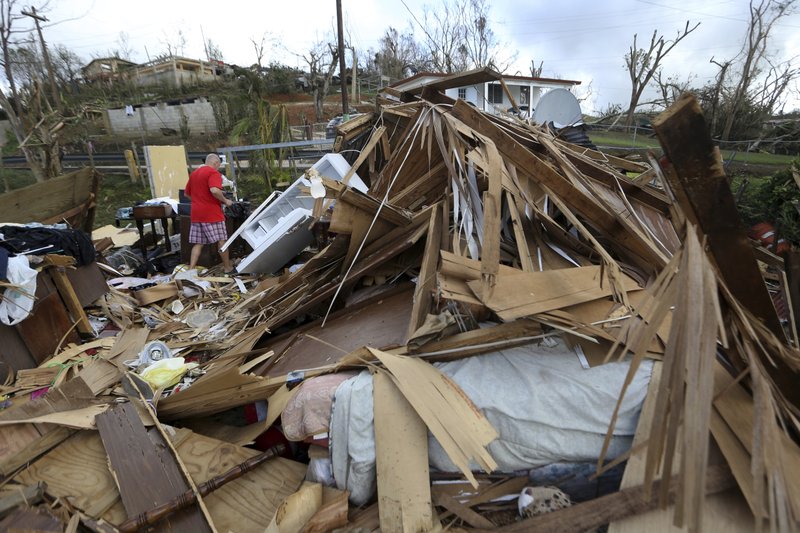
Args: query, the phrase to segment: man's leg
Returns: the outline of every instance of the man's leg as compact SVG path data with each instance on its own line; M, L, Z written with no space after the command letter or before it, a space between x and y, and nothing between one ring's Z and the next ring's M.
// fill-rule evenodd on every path
M193 244L190 254L190 259L189 270L193 269L196 267L202 251L203 244Z
M223 252L221 249L225 243L227 239L218 241L218 247L219 253L223 263L224 268L224 272L231 272L233 269L230 259L229 252L227 249Z

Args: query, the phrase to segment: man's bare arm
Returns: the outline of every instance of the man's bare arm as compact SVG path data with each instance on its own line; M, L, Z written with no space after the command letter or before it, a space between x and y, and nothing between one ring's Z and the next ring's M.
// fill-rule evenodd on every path
M222 190L216 187L211 187L210 190L211 194L223 204L227 206L231 206L233 202L224 196L224 194Z

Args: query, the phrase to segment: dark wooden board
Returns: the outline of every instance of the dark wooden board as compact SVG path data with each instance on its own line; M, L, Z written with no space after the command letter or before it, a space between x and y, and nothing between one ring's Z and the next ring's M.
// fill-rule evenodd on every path
M132 403L122 403L96 417L96 423L118 485L123 504L130 519L161 504L168 502L190 489L167 445L157 431L147 431ZM212 531L196 504L171 515L157 524L156 531L197 532Z
M37 364L40 364L53 355L63 337L67 334L63 346L69 343L80 343L80 337L73 327L67 311L61 299L57 293L52 293L35 303L31 315L24 320L14 326Z

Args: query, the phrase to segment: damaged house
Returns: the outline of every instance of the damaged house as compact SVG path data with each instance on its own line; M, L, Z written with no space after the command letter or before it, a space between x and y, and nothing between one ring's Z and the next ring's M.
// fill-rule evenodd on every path
M106 274L114 287L84 307L107 318L110 325L96 339L60 343L35 366L6 374L0 418L0 527L41 530L146 531L485 531L668 531L674 523L692 530L797 530L800 513L797 370L800 365L793 303L798 301L792 263L747 241L721 163L695 99L688 95L653 122L665 155L637 163L566 142L548 128L488 114L431 86L417 92L387 91L373 112L339 126L335 149L348 163L319 167L298 180L291 211L278 215L267 201L244 226L257 239L259 211L306 234L298 251L280 246L284 232L267 242L270 261L233 277L184 271L158 279L159 294L145 306L130 287Z

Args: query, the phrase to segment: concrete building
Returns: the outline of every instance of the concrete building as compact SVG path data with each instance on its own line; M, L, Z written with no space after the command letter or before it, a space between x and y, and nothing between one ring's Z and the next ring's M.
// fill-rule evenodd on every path
M177 87L217 81L224 73L226 66L221 62L212 62L190 59L182 57L173 56L162 60L155 61L138 66L132 72L131 79L137 85L143 87L163 84L168 86Z
M179 132L184 122L193 136L216 134L218 129L212 104L204 97L127 106L120 108L106 110L104 118L107 132L112 135L125 136L139 136L143 134L153 134Z
M122 79L130 74L137 64L117 57L107 57L105 58L98 58L93 60L81 69L84 80L88 83L113 83Z

